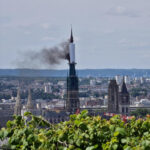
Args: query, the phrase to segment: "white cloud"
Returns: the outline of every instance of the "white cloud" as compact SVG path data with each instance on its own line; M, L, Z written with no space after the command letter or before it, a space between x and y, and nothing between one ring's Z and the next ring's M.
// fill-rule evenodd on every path
M57 38L53 37L46 36L42 38L42 41L52 41L57 40L55 39Z
M26 35L30 35L32 33L29 31L24 31L25 36Z
M80 41L80 38L76 36L74 36L74 38L76 42Z
M128 40L124 38L125 39L121 39L119 42L119 44L123 45L121 46L130 47L141 48L150 46L150 43L147 41L138 41L140 40L134 41Z
M41 26L43 29L49 29L51 26L51 24L47 23L42 23Z
M2 7L0 4L0 49L2 54L6 52L5 59L3 55L0 56L0 60L4 59L0 66L9 66L10 59L15 59L18 49L22 51L26 51L26 49L32 49L37 50L42 47L54 45L69 38L70 32L70 24L73 24L73 28L75 39L77 53L76 51L78 62L78 67L82 68L97 67L97 68L105 66L111 67L118 63L120 66L124 67L125 65L130 66L137 65L139 62L133 64L133 57L137 60L140 59L136 52L148 52L150 45L146 46L150 38L149 30L150 22L148 17L149 13L150 0L105 0L107 1L99 0L90 1L86 0L78 0L68 3L68 0L54 0L56 1L48 0L30 0L32 1L24 0L2 0ZM132 61L122 62L124 61L113 62L124 55ZM94 51L93 58L92 60L91 58L90 52ZM144 67L145 64L141 59L141 63ZM109 61L105 61L109 54ZM13 55L9 55L11 50ZM12 58L7 59L8 56ZM132 18L137 17L139 18Z
M134 10L129 9L121 6L116 6L118 7L113 7L108 10L106 14L116 16L120 16L135 17L139 17L140 15L138 14L140 13Z
M0 24L3 24L8 23L12 20L11 19L10 17L3 17L5 16L2 17L1 15L0 20Z

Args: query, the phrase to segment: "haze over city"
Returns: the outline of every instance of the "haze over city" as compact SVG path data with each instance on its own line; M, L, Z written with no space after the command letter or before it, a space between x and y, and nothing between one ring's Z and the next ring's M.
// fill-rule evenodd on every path
M70 27L72 23L76 46L77 68L81 69L88 68L145 68L149 69L150 59L150 41L149 43L150 35L150 11L149 13L150 4L150 0L112 0L114 1L106 0L65 0L29 0L12 0L14 1L6 0L0 0L0 49L1 53L0 58L0 68L16 68L21 67L17 62L25 58L23 55L29 51L35 51L37 52L44 48L50 48L68 39L70 35ZM68 68L67 61L62 61L64 62L51 68L60 69ZM35 68L50 68L42 64L36 64Z

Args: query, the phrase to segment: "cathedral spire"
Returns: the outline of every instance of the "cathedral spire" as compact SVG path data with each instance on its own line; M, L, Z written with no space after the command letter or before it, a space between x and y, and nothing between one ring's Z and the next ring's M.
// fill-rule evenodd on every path
M18 87L17 94L17 104L20 104L20 89Z
M21 115L21 104L20 93L20 89L18 87L17 93L17 97L15 106L14 113L16 115Z
M69 76L67 78L67 95L66 108L67 112L71 113L69 114L74 114L79 109L80 109L79 95L78 78L76 74L76 70L75 67L76 63L75 58L75 45L73 37L72 27L71 29L71 33L69 47L69 54L70 58L69 67Z
M121 88L121 93L128 93L128 92L125 82L124 78L123 76L123 80Z
M29 88L28 95L27 108L27 109L32 110L30 109L34 109L34 104L32 100L31 91Z
M73 37L72 26L71 28L71 32L70 39L70 43L73 43L74 41Z

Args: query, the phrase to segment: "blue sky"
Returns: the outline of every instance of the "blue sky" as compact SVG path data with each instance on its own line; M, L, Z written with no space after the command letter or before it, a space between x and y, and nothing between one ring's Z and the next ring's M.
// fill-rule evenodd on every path
M50 47L58 44L67 39L70 35L70 25L72 23L76 46L77 68L83 69L88 68L150 68L150 0L0 0L0 64L0 68L16 68L21 66L15 63L18 59L22 59L25 52L30 51L38 51L41 49ZM57 69L61 69L68 68L66 60L60 65L54 67ZM41 68L47 68L43 63L35 66Z

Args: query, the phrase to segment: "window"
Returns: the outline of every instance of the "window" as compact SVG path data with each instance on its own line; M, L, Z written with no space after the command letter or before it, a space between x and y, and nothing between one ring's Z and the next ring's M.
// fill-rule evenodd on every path
M124 113L124 107L122 107L122 113Z

